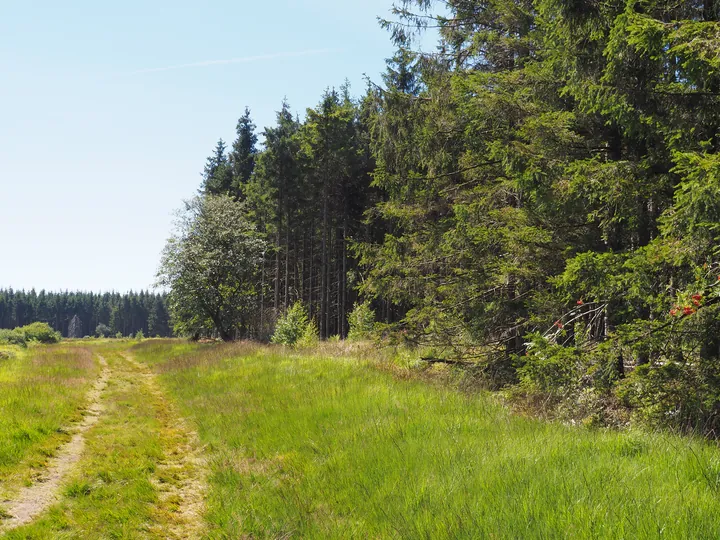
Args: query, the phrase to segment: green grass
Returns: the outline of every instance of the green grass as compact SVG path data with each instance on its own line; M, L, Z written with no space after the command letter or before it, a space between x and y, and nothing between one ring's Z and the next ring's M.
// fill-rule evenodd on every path
M195 346L149 342L136 349L137 358L153 365L187 417L194 420L212 458L208 517L211 537L384 538L720 538L720 451L705 442L660 434L602 431L543 422L510 414L487 394L467 394L407 377L397 377L357 361L282 355L281 351L245 346Z
M40 346L26 349L6 347L1 348L11 358L0 357L0 488L10 489L28 481L34 469L40 468L57 447L69 437L61 430L80 417L87 393L99 372L98 364L94 361L92 352L87 348L63 346L46 347Z
M133 538L150 536L155 521L155 505L159 497L151 481L157 462L163 457L163 444L158 416L158 404L148 396L140 372L110 347L104 347L101 352L108 362L113 373L103 399L104 407L97 424L89 430L86 436L86 446L77 471L68 481L62 493L64 499L32 524L8 532L6 539L82 538Z
M639 431L616 432L550 423L511 414L489 393L462 392L441 384L429 384L411 370L383 369L381 365L344 358L315 357L251 344L225 345L149 340L132 349L137 359L153 367L165 392L197 429L208 458L210 472L205 519L209 538L720 538L720 452L715 445L700 440ZM59 502L33 523L6 533L6 538L164 538L177 536L176 498L163 499L159 486L177 480L160 466L169 454L180 449L174 409L143 368L121 356L132 342L29 349L29 356L0 361L1 402L0 451L15 457L4 466L14 477L57 436L50 426L78 416L85 393L99 371L87 347L107 358L112 371L99 421L86 434L86 446L77 469L64 482ZM15 425L36 426L34 441L7 451Z

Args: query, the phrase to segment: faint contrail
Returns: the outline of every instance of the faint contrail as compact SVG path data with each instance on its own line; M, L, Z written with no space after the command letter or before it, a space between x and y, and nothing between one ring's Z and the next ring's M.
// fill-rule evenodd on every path
M317 49L292 52L284 52L262 55L220 60L212 60L162 67L142 69L131 73L132 74L138 74L167 71L187 68L202 67L217 65L248 63L267 60L325 54L335 51L332 49Z

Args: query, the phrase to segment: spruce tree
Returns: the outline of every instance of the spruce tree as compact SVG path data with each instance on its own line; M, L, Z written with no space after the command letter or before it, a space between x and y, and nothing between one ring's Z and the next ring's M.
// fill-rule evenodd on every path
M244 114L238 121L236 129L237 134L237 138L234 142L229 157L229 161L233 176L232 183L232 189L228 194L238 200L244 197L244 187L249 181L254 171L257 151L256 147L258 139L255 131L256 127L251 118L249 108L246 107Z
M219 139L212 155L207 160L202 176L203 180L201 188L201 193L211 195L229 194L232 190L233 182L232 170L226 154L226 146L223 140Z

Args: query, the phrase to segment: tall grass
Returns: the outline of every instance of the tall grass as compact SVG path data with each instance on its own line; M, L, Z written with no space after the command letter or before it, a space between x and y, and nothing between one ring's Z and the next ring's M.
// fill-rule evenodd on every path
M117 344L103 344L99 349L108 362L113 375L102 399L103 408L98 421L86 434L86 446L76 469L64 483L60 501L34 522L11 531L5 537L9 539L84 538L92 539L119 538L168 538L163 533L154 534L167 520L156 511L159 493L151 481L158 462L163 459L165 450L161 423L159 417L162 404L149 393L141 372L119 354Z
M545 538L720 538L720 451L703 441L652 433L599 431L513 416L486 394L468 394L407 378L401 379L357 361L304 356L253 346L198 346L151 342L136 348L138 358L155 365L168 389L195 423L213 459L208 517L214 538L258 537Z
M0 358L0 488L7 488L13 480L21 481L31 474L33 468L39 468L61 443L69 437L61 429L80 417L87 392L99 373L99 367L93 359L93 354L88 348L61 346L35 346L26 350L5 348L8 358Z

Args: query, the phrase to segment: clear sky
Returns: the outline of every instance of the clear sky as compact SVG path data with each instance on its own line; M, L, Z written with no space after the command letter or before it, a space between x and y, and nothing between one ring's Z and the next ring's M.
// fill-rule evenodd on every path
M393 0L365 0L167 1L29 0L21 2L0 2L0 287L57 290L134 290L151 287L164 242L171 229L173 211L197 191L204 162L218 139L233 140L236 121L247 104L259 129L272 122L284 96L301 116L307 107L316 105L324 88L341 85L347 77L358 95L364 88L363 73L377 80L393 50L388 34L377 26L376 16L387 16Z

